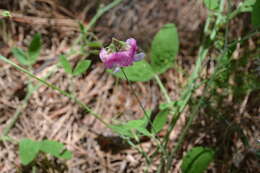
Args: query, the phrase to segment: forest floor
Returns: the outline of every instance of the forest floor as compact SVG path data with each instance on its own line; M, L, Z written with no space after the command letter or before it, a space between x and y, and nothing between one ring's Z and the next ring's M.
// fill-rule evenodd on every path
M82 101L103 117L108 122L132 120L141 117L143 114L126 81L119 80L107 72L97 55L88 56L92 61L91 67L81 76L72 78L66 74L62 68L56 68L56 63L59 55L68 51L81 49L75 41L80 35L79 21L87 26L95 14L100 4L109 4L109 0L92 1L54 0L5 0L0 2L0 10L10 10L13 16L11 19L0 19L0 54L18 63L11 53L13 47L27 48L33 35L37 32L41 33L43 46L39 59L33 67L34 73L40 77L46 77L49 82L58 86L63 90L71 91ZM63 143L73 154L73 159L66 161L53 160L48 167L59 172L59 167L67 167L67 172L74 173L97 172L143 172L146 166L145 159L135 150L123 144L118 136L72 101L49 88L42 85L26 100L27 90L27 85L31 80L27 75L17 70L13 67L0 61L0 133L2 134L10 123L15 121L6 134L16 140L27 138L36 140L49 139L56 140ZM161 2L157 0L144 1L134 0L125 0L99 18L90 30L98 40L106 44L110 42L112 37L122 40L132 37L137 39L139 46L148 53L154 34L166 23L175 23L178 29L180 40L180 50L176 63L184 70L183 74L172 68L160 76L174 101L178 99L196 60L207 12L202 3L194 0L170 1ZM174 172L180 172L181 159L185 151L197 145L204 146L225 145L229 142L233 144L225 147L222 159L226 163L222 163L220 159L210 166L207 172L226 172L227 167L231 165L246 172L257 172L259 168L257 161L248 154L250 149L243 148L238 136L234 135L218 137L222 130L229 128L220 123L213 123L211 118L203 116L203 111L192 127L190 132L173 162ZM0 173L28 172L32 167L20 165L17 145L3 140L0 144ZM147 82L137 82L133 85L146 109L156 110L164 98L160 94L160 90L154 80ZM259 117L239 116L235 118L228 118L230 122L238 124L245 129L249 142L253 145L259 136ZM242 35L249 26L247 15L242 15L237 21L236 26L231 30L232 36ZM170 137L170 146L175 144L188 116L184 114L178 122ZM154 143L148 140L141 143L142 148L149 153L153 152ZM246 101L247 106L242 110L241 115L254 107L259 107L259 103L252 102L252 107L249 96ZM77 54L70 57L70 62L74 64L87 56ZM158 158L148 172L155 172L160 160ZM44 159L38 158L39 167L44 173ZM254 40L248 40L248 45L256 47ZM164 136L165 128L159 135ZM35 80L33 84L39 84Z

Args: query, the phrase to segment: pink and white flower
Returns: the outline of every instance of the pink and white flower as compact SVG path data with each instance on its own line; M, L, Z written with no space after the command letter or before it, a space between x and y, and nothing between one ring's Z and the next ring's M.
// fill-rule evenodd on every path
M128 38L125 43L122 43L121 41L122 47L120 50L116 51L111 49L109 45L108 49L102 48L99 54L100 58L107 68L111 69L115 69L115 71L119 71L120 69L120 67L125 67L130 66L134 63L132 62L138 61L144 58L145 54L143 53L141 53L137 54L137 48L138 50L137 44L135 39L131 38Z

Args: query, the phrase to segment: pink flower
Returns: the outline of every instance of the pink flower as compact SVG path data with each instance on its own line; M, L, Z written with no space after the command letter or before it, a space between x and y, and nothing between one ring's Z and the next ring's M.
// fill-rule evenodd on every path
M138 61L144 58L145 54L143 53L141 53L137 54L137 48L138 50L137 44L135 39L131 38L128 38L125 43L118 41L118 42L123 45L120 45L120 50L118 51L112 50L111 47L116 45L113 45L107 48L108 49L102 48L99 55L101 60L102 60L107 68L112 69L112 67L116 71L120 70L120 67L132 66L133 62Z

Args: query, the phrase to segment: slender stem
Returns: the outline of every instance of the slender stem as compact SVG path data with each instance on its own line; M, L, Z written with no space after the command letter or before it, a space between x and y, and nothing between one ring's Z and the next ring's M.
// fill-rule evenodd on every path
M253 32L251 32L243 37L228 44L228 45L226 46L231 47L237 44L237 43L241 43L245 41L246 40L247 40L253 36L260 34L260 32L257 30Z
M4 128L2 136L7 136L9 132L14 125L16 121L17 121L21 114L21 113L26 107L28 103L29 98L30 98L34 91L38 89L41 85L42 84L39 84L35 86L33 86L32 81L31 83L31 79L30 82L27 86L27 88L28 90L26 95L24 99L23 100L22 104L18 107L9 124ZM45 76L45 79L47 79L53 72L54 74L54 70L50 72Z
M155 75L154 77L161 90L164 95L165 99L166 99L167 103L171 103L172 102L168 93L166 89L162 83L158 75Z
M144 113L145 117L147 118L148 122L151 126L152 128L153 126L149 116L146 111L140 100L135 91L132 85L125 72L123 68L121 68L121 70L125 77L132 91L132 92L136 98L138 102L138 104L139 104L141 108Z
M13 116L10 122L10 124L9 122L5 128L4 127L3 134L1 135L6 136L7 136L9 132L14 125L18 119L20 117L21 113L24 109L28 103L28 101L31 95L32 95L32 91L34 88L33 89L29 89L29 88L28 86L28 91L22 103L16 110L16 111Z
M199 50L198 58L196 62L195 68L192 74L189 79L185 90L182 95L180 100L181 102L180 106L177 107L174 111L174 115L171 121L171 122L170 126L166 134L164 139L165 143L164 142L164 146L166 149L168 144L169 138L169 136L181 114L183 112L189 101L195 88L197 79L198 79L200 72L202 68L202 64L207 55L209 48L209 44L214 40L219 29L218 25L221 23L222 17L220 13L217 17L213 31L210 33L209 40L206 38L203 43ZM174 151L170 151L168 155L167 163L166 168L166 172L170 170L173 157L173 154L170 154ZM221 0L220 4L219 13L223 12L224 6L224 0ZM208 30L209 25L205 25L204 32L206 35L205 31L209 31ZM164 161L161 158L161 164L162 166ZM178 140L180 141L180 144L184 137ZM210 16L209 16L206 23L210 20ZM178 149L179 147L173 152L175 153ZM163 169L165 168L160 168Z
M91 20L86 28L87 30L87 31L94 26L96 22L101 16L112 8L114 7L123 1L124 0L115 0L106 6L102 8L98 9L97 13L96 14Z
M7 136L12 127L13 127L20 116L22 111L24 110L28 103L28 101L31 96L33 92L36 88L38 86L33 87L32 81L30 78L29 81L27 85L27 90L25 98L23 99L22 103L16 110L10 121L4 129L3 132L2 136ZM29 71L32 71L32 67L30 64L29 67L27 67L31 70Z
M50 83L36 76L25 69L16 64L15 63L0 55L0 60L2 60L7 63L13 66L17 69L21 71L22 72L26 73L26 74L34 79L35 79L48 87L53 89L53 90L57 91L61 94L69 98L73 101L80 105L82 107L88 112L96 118L106 126L109 127L109 124L103 120L101 116L93 111L92 110L91 108L90 108L81 101L76 97L69 93Z
M145 109L136 93L132 85L125 72L123 68L121 68L122 72L124 75L124 76L128 82L128 85L129 83L131 89L139 104L141 108L144 113L145 116L148 121L148 122L151 126L152 130L155 131L154 126L153 128L153 124L150 118L145 110ZM153 136L153 137L158 143L158 145L161 150L161 151L165 153L166 152L161 144L161 143L160 139L158 139Z
M19 67L19 66L11 62L6 59L8 61L5 61L5 58L0 55L0 59L1 59L10 64L14 66L18 69L35 79L46 85L51 88L57 91L63 95L68 97L76 102L86 109L89 112L102 122L104 124L107 126L109 125L104 121L101 119L99 115L95 113L83 103L71 94L67 93L66 92L61 90L57 87L41 79L34 76L24 69L20 68ZM6 139L7 136L11 128L12 128L19 117L21 113L21 112L26 106L28 101L34 90L38 90L36 89L40 87L40 85L36 85L32 90L29 89L25 98L22 104L16 111L11 121L4 130L2 135L1 138L2 139ZM103 14L123 1L124 0L116 0L114 1L103 8L99 9L95 16L92 18L90 22L87 26L87 31L94 26L97 21Z

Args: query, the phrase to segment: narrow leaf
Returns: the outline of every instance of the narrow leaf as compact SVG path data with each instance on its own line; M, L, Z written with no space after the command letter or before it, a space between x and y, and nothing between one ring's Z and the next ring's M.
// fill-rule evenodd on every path
M132 128L133 130L133 128L144 127L144 126L146 123L144 119L140 119L136 120L131 120L124 124L124 126L130 129Z
M24 138L26 139L21 139L19 143L19 156L22 164L24 165L28 165L30 163L36 158L40 148L40 143L36 141L30 140L32 139L28 139Z
M253 6L255 4L256 0L245 0L242 5L247 6Z
M164 72L171 67L175 61L175 58L178 52L179 48L179 42L178 33L176 28L174 24L165 24L155 36L152 42L151 53L151 64L154 71L158 73L162 73Z
M128 130L130 129L126 127L122 124L117 124L119 125L110 125L109 128L115 132L123 136L124 136L128 137L133 138L134 136L130 130Z
M251 14L251 19L253 27L257 29L258 28L260 27L260 0L257 0L254 5L253 7L252 16Z
M163 110L157 114L152 124L153 126L152 130L154 134L158 133L163 127L166 123L167 121L167 117L169 113L168 109L164 109L166 110Z
M30 44L28 51L29 58L30 64L34 64L35 63L37 59L40 54L41 46L41 36L38 32L37 34L35 34Z
M239 11L242 12L252 12L254 4L255 4L256 0L245 0L239 7Z
M16 48L14 48L11 50L14 56L19 62L20 63L23 65L29 65L30 63L28 60L28 58L26 54L22 49L18 48L14 47Z
M89 67L91 63L91 61L89 60L80 60L75 68L73 72L73 75L80 75L86 71Z
M152 136L153 136L146 128L142 127L138 127L136 130L142 134L142 135L151 137Z
M142 118L135 120L131 120L125 123L116 125L110 125L110 128L115 132L123 136L129 137L132 138L136 137L136 135L142 136L140 134L147 136L151 136L150 132L146 130L146 126L147 126L149 119L148 121L149 116L150 118L151 112L150 110L146 110L147 116L143 116ZM133 130L139 132L139 134L137 134L133 135Z
M65 56L64 55L60 55L62 56L59 56L59 60L61 64L64 69L65 72L69 74L72 74L72 68L69 62Z

